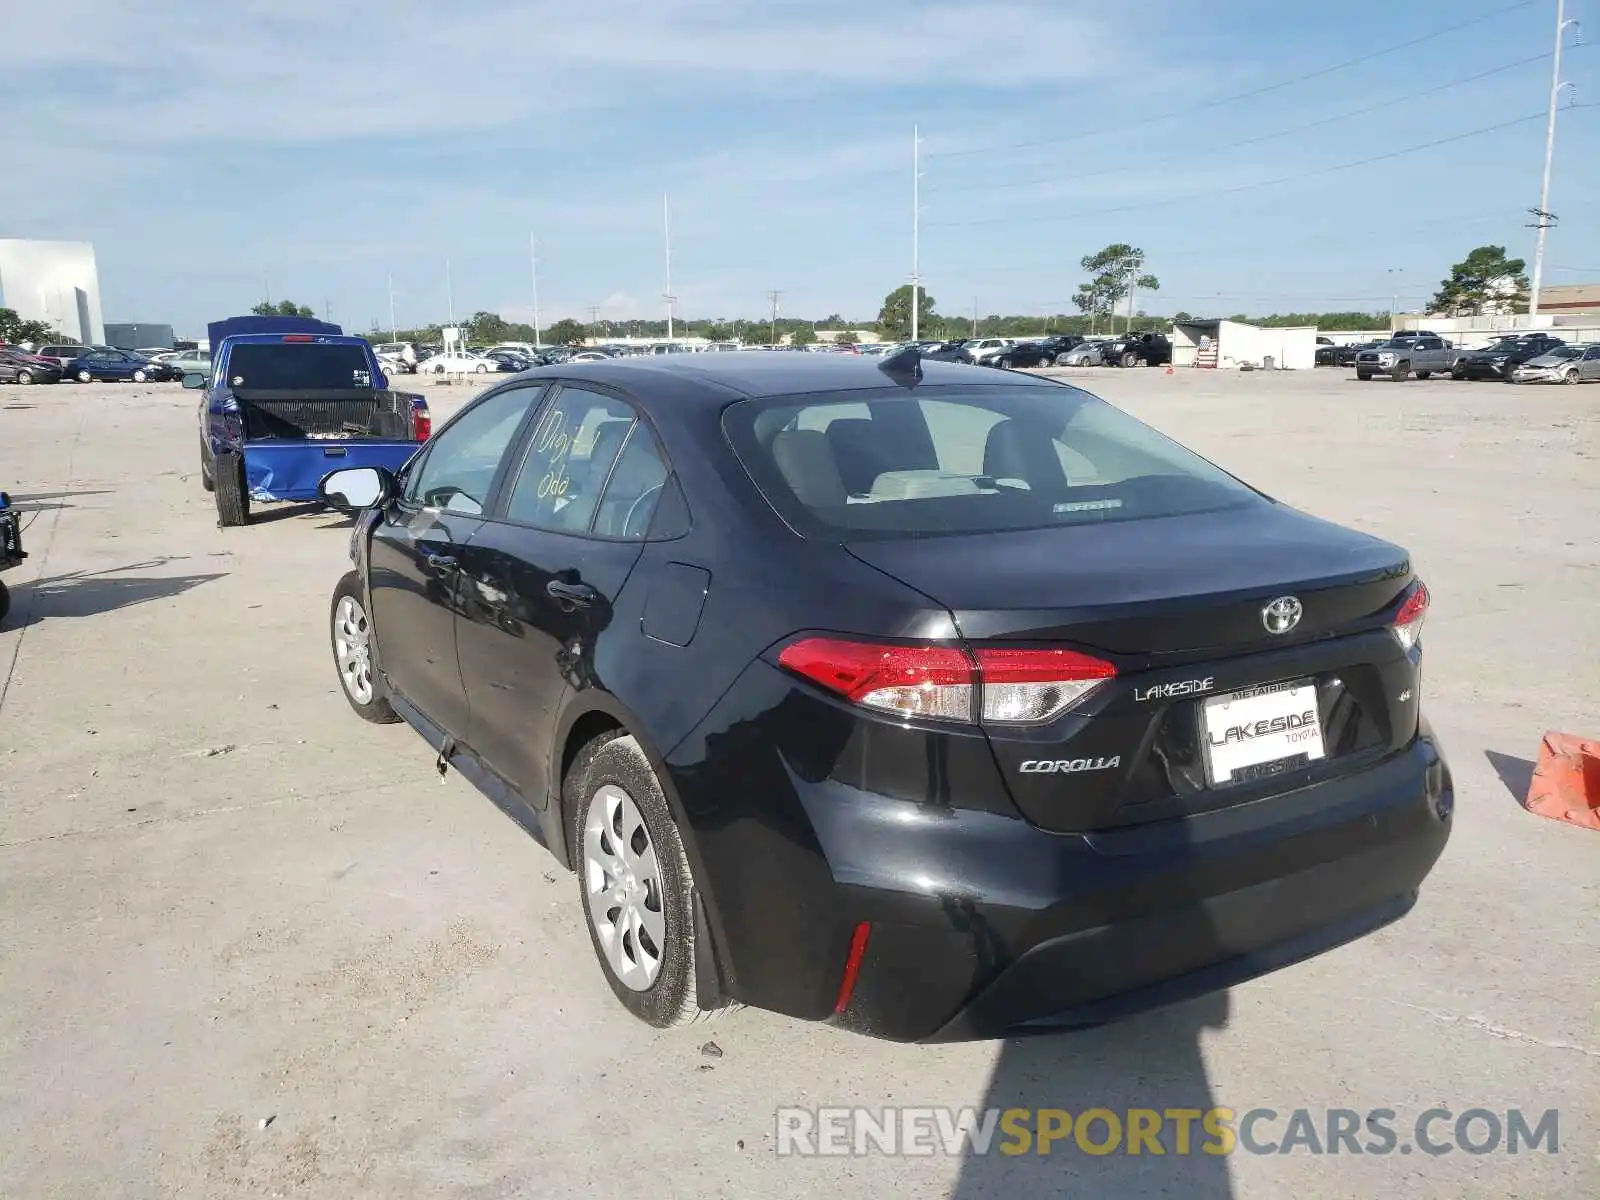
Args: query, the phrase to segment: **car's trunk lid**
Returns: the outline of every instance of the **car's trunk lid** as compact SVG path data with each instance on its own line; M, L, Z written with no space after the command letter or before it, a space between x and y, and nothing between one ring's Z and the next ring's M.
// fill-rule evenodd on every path
M1011 533L852 542L847 547L856 557L946 606L970 645L1065 645L1114 662L1118 675L1064 715L1041 726L989 726L985 730L1014 799L1026 816L1047 829L1085 830L1158 819L1249 800L1352 767L1407 742L1417 726L1413 667L1385 626L1412 579L1408 556L1398 547L1266 501L1202 514ZM1277 757L1235 768L1237 748L1208 749L1207 719L1221 731L1227 714L1300 720L1309 709L1317 711L1318 749L1299 742ZM1264 611L1273 600L1293 596L1302 608L1299 620L1283 633L1269 632ZM1205 709L1208 700L1261 687L1281 689L1253 706ZM1278 746L1277 734L1261 739L1262 748Z

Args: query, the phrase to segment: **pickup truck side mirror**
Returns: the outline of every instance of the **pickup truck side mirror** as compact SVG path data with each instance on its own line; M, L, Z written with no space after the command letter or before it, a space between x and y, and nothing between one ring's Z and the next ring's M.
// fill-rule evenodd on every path
M381 467L352 467L333 471L323 477L318 485L317 494L321 502L340 512L352 514L387 503L399 493L393 474Z

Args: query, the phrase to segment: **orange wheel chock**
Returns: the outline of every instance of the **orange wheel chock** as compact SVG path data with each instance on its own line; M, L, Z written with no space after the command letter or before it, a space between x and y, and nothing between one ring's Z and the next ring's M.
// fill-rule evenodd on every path
M1541 743L1539 759L1534 771L1524 807L1536 815L1590 829L1600 831L1600 741L1586 740L1570 734L1547 732Z

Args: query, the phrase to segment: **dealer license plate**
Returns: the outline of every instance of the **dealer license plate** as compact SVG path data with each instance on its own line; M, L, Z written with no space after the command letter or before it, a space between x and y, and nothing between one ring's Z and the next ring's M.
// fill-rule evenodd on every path
M1305 680L1259 687L1207 699L1202 710L1201 728L1208 782L1217 785L1260 779L1302 767L1325 757L1315 684Z

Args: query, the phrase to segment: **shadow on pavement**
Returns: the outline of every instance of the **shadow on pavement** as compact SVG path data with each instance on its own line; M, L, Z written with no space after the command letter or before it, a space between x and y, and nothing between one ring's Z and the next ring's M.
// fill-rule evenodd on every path
M1526 799L1536 764L1531 760L1490 750L1485 752L1485 756L1507 790L1520 807Z
M74 507L68 500L77 497L109 494L106 489L37 493L8 493L13 508L20 512L43 511Z
M120 572L160 565L163 559L108 571L98 572L76 572L19 584L13 589L12 607L15 618L8 626L20 628L45 620L90 617L152 601L177 596L202 584L224 577L225 572L168 576L129 576Z
M1218 1143L1203 1130L1202 1114L1225 1102L1212 1095L1200 1050L1201 1031L1226 1025L1229 1014L1229 995L1222 991L1111 1025L1082 1031L1006 1039L980 1108L1032 1110L1026 1127L1040 1129L1042 1109L1059 1109L1070 1115L1071 1128L1044 1153L1035 1140L1026 1153L1006 1155L998 1148L1007 1142L1003 1125L987 1154L968 1156L951 1196L956 1200L1003 1197L1007 1200L1058 1200L1062 1197L1183 1197L1187 1200L1219 1200L1233 1196L1226 1157L1203 1150ZM1077 1139L1079 1120L1094 1108L1110 1110L1121 1133L1108 1153L1087 1152ZM1155 1155L1146 1142L1139 1154L1129 1153L1129 1110L1151 1110L1160 1116L1159 1141L1164 1153ZM1115 1131L1103 1117L1088 1121L1084 1134L1090 1150L1106 1146ZM1177 1127L1185 1120L1171 1115L1171 1110L1190 1110L1188 1153L1181 1153Z
M317 515L324 511L322 505L314 501L276 504L266 508L251 507L249 525L260 525L303 516Z

